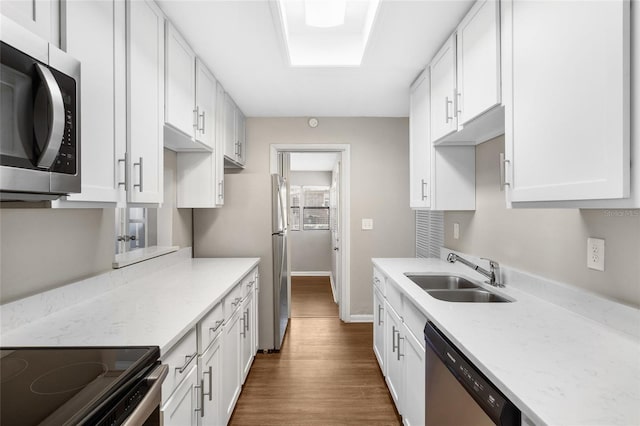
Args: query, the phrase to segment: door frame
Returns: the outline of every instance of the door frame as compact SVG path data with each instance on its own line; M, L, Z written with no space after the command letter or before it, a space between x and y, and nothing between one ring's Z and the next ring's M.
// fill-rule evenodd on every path
M278 152L335 152L340 154L341 167L340 190L340 200L341 240L342 244L341 249L341 259L342 269L340 278L341 282L339 312L340 319L345 322L351 322L350 305L350 190L350 144L270 144L270 174L278 173ZM288 263L289 275L290 277L290 263Z

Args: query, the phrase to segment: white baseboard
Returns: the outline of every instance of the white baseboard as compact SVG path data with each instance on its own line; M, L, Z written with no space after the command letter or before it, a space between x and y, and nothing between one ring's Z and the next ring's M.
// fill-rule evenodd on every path
M373 315L371 314L366 314L364 315L351 315L349 321L349 322L358 323L362 323L373 322Z
M331 276L331 271L291 271L291 276Z

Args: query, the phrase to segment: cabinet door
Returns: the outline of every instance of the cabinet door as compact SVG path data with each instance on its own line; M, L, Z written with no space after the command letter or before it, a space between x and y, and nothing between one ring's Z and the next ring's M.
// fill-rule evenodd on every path
M501 99L500 72L499 2L495 0L479 0L458 26L457 35L457 94L457 110L458 126L461 126L500 103Z
M250 292L245 299L241 307L240 329L241 351L241 382L244 383L251 367L255 355L253 337L253 313L254 297L253 292Z
M410 207L416 209L428 209L431 204L431 195L430 169L432 145L429 136L429 76L426 69L412 85L410 93Z
M404 378L403 409L403 421L405 425L425 425L425 373L426 369L425 358L425 348L409 331L404 325L403 330L404 337L400 346L401 355L404 360Z
M180 385L176 389L173 393L170 398L162 408L164 424L166 426L197 426L199 414L199 387L197 366L194 364L191 370Z
M236 126L235 122L236 118L236 106L231 97L225 92L224 119L224 155L234 161L237 161L238 153L238 148L236 136Z
M127 201L136 204L146 203L157 204L163 202L163 141L162 137L164 90L164 16L152 0L127 1L127 73L128 81L127 160L128 179L127 186Z
M215 144L215 111L217 91L216 90L216 80L203 63L198 59L196 62L196 107L197 115L195 139L213 150Z
M223 345L222 386L222 390L221 394L222 398L221 406L223 418L222 424L226 424L232 415L234 407L241 390L240 375L240 360L241 356L240 347L240 310L238 309L229 319L228 324L225 325Z
M385 315L385 309L384 300L379 290L374 287L373 298L374 319L373 338L373 349L383 375L386 375L385 364L385 331L384 327Z
M386 382L395 404L398 411L402 416L403 408L401 404L402 399L403 381L403 365L399 350L402 322L398 315L388 302L385 302L385 322L384 320L385 334L384 340L385 346Z
M455 115L455 87L456 81L455 64L456 56L455 47L456 41L454 33L447 41L431 62L430 67L431 100L430 104L431 128L431 140L436 141L458 129Z
M104 207L104 203L116 203L124 189L118 182L124 182L124 163L121 168L118 160L124 160L126 147L126 103L125 46L125 1L113 0L96 2L76 1L64 1L62 9L64 26L62 30L63 48L82 63L82 86L80 103L82 120L81 133L82 193L68 196L66 201L99 203L96 207ZM35 7L40 7L38 1Z
M510 201L543 201L612 199L629 197L630 181L630 80L630 2L622 0L603 2L504 2L505 60L505 75L506 131L505 149Z
M196 135L196 129L197 113L195 109L195 63L195 55L187 43L172 25L167 20L166 27L166 85L165 122L190 137Z
M216 205L220 206L224 205L224 165L225 143L225 109L226 99L224 89L219 82L216 85L216 100L215 119L216 123L215 130L215 150L216 156L215 160L216 168Z
M3 0L0 3L0 12L14 21L40 37L48 41L57 47L60 47L60 16L59 14L60 4L59 0L33 0L29 1L21 0Z
M236 129L235 130L237 149L237 153L236 160L240 165L244 165L246 162L246 148L245 125L246 119L244 115L240 109L236 105L235 109L236 113L235 124Z
M201 425L208 426L223 424L220 415L220 400L222 364L222 352L221 339L219 336L205 352L200 358L201 364L201 373L200 373L203 396L203 410L201 413Z

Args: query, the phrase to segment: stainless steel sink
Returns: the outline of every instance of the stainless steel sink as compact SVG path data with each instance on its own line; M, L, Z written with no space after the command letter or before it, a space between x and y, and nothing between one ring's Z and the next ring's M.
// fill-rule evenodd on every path
M510 302L510 300L499 295L482 289L463 289L461 290L428 290L427 293L437 299L450 302L462 302L481 303Z
M462 277L450 275L424 275L405 273L408 278L424 290L444 290L467 289L473 289L478 288L480 286Z

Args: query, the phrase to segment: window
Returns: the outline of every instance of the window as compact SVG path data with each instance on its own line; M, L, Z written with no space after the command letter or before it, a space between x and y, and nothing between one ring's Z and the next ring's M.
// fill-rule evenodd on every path
M290 190L291 194L291 211L290 230L300 230L301 222L301 208L302 210L302 230L329 230L330 214L329 199L330 201L330 188L327 186L291 186Z
M148 208L139 208L129 207L127 208L120 208L116 209L116 254L120 254L155 245L157 244L157 238L154 231L156 220L156 209Z

